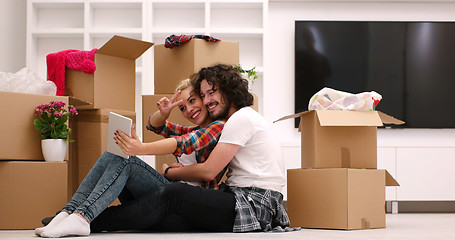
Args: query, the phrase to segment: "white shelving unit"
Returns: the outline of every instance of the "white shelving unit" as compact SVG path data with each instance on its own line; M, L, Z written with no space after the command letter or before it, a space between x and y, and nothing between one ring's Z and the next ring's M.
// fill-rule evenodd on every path
M89 50L100 47L110 38L114 35L119 35L152 42L156 44L163 44L166 37L172 34L178 35L207 34L226 41L239 41L240 63L244 69L249 69L255 66L258 71L259 78L252 87L253 92L259 97L261 106L264 69L263 53L268 5L267 0L173 0L59 0L28 0L27 7L28 20L27 25L27 43L26 58L27 66L44 78L46 74L46 54L68 49ZM146 52L137 62L137 87L138 103L142 94L153 94L153 57L153 49Z
M151 42L158 44L164 44L165 38L173 34L180 35L206 34L227 41L239 41L239 49L240 63L245 70L255 67L258 72L258 77L251 89L259 98L259 111L263 112L264 46L268 7L268 0L122 0L27 0L27 24L26 63L27 67L38 73L42 78L46 78L46 58L47 54L69 49L88 50L99 48L114 35L118 35ZM151 48L136 61L136 115L138 136L142 137L142 94L154 94L153 70L153 54L154 48Z

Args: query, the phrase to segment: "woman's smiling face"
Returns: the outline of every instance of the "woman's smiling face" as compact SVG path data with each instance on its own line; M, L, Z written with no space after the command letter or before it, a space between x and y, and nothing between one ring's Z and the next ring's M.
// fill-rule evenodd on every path
M180 94L177 96L176 101L183 100L182 103L178 105L178 107L184 117L194 124L199 125L197 126L203 127L207 126L211 121L209 114L202 100L199 95L193 92L193 87L189 85L186 89L182 90Z

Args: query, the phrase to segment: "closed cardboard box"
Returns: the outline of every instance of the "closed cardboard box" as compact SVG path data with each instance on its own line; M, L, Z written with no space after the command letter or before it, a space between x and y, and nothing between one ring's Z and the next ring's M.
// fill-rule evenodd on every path
M200 39L192 39L192 40L180 46L171 49L164 46L164 44L155 46L154 51L154 88L155 94L173 94L176 88L181 81L188 78L194 73L198 72L201 68L213 65L218 63L222 63L232 65L239 65L239 49L238 42L230 42L226 41L216 42L210 42Z
M76 141L71 144L71 156L73 167L72 165L73 185L73 192L75 191L90 170L98 159L106 149L107 139L107 133L109 116L109 112L114 112L133 119L135 123L135 112L112 109L104 109L79 110L79 114L76 119L72 122L74 137Z
M0 120L0 130L1 134L0 143L0 160L44 160L41 148L41 133L34 127L33 122L35 118L34 113L35 109L38 105L47 104L52 101L61 101L68 104L68 97L49 96L49 95L34 94L7 92L0 91L0 111L2 111L2 117ZM64 160L68 160L68 156Z
M353 111L331 110L316 110L314 111L308 111L284 117L276 121L298 117L300 117L300 123L299 130L301 133L301 168L344 168L377 169L377 127L383 125L383 123L392 124L402 124L403 122L378 111Z
M348 230L382 228L386 227L385 216L385 186L397 186L398 184L388 173L386 170L333 168L331 169L291 169L287 171L287 211L291 222L291 226L297 226L307 228L340 229Z
M57 211L62 209L69 200L68 171L68 165L66 161L62 162L27 161L0 161L0 190L1 194L0 201L0 229L34 229L42 226L41 221L44 217L54 216Z
M86 74L81 71L66 69L65 78L66 78L65 91L66 95L71 97L71 102L78 109L93 109L108 108L131 111L135 111L135 79L136 73L135 60L139 57L149 48L154 44L142 41L118 36L114 36L95 53L95 59L96 71L92 74Z

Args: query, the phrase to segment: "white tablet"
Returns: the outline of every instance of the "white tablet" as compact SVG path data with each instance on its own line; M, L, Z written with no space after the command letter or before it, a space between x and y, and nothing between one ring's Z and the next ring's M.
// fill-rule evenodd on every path
M118 130L119 130L125 133L129 136L131 136L132 119L113 112L110 112L109 115L108 131L107 138L107 145L106 150L109 152L124 158L129 158L129 156L124 153L121 149L116 143L114 139L115 135L113 134Z

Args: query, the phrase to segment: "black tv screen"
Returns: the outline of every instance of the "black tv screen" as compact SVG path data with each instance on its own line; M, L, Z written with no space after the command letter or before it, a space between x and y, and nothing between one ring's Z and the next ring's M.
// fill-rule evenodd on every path
M455 111L454 107L455 87L455 22L382 22L360 21L295 21L295 113L307 110L309 99L318 91L325 87L352 93L375 91L382 95L382 99L376 109L405 121L404 127L415 128L455 128Z

